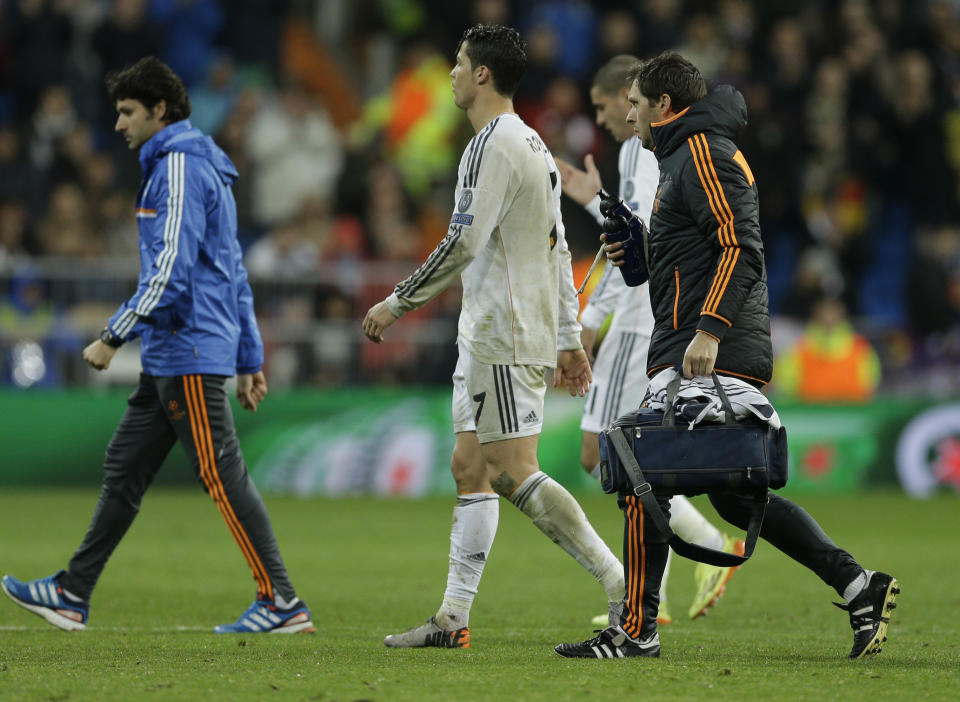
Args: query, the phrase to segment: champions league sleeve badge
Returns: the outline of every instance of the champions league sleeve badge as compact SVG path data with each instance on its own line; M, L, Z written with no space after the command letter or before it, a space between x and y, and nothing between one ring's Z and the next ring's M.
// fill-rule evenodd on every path
M466 226L470 226L473 221L473 215L465 214L472 204L473 198L472 190L465 189L461 192L457 206L457 212L452 216L451 224L457 224Z

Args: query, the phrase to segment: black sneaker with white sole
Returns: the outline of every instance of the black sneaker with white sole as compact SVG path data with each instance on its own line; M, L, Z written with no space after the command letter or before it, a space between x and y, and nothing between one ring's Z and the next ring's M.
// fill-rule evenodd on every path
M854 633L854 643L849 655L849 659L857 659L877 654L882 650L883 643L887 640L887 631L892 611L896 607L895 600L900 591L899 583L896 579L885 573L868 571L868 581L862 591L847 604L833 603L838 607L849 612L850 623Z
M660 657L660 651L659 635L655 633L650 639L640 642L632 640L618 627L612 626L598 632L598 636L580 643L562 644L555 647L555 652L562 657L573 658L615 658L638 657Z

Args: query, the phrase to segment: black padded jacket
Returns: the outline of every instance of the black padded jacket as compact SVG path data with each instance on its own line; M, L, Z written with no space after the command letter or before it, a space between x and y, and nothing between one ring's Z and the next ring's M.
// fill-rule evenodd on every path
M651 217L648 250L651 301L656 321L649 349L647 372L651 376L664 367L681 364L686 349L696 331L702 330L719 340L716 372L741 378L758 387L770 381L773 363L770 335L768 294L758 213L758 191L748 163L732 139L746 124L746 106L742 95L731 86L721 86L668 120L650 125L661 175Z

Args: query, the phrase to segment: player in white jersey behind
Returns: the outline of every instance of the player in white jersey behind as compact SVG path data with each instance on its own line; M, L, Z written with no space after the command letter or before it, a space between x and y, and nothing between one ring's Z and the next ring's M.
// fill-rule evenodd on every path
M593 382L587 397L582 422L581 462L584 470L599 480L599 458L598 435L622 414L638 406L647 387L647 352L654 322L647 284L629 288L613 266L607 265L581 316L583 346L590 355L604 321L612 313L612 320L593 362ZM619 156L619 195L645 222L649 222L659 179L659 167L653 152L644 149L625 120L631 106L626 97L630 87L628 73L638 60L633 56L619 55L611 59L598 70L593 80L590 93L598 125L607 129L621 145ZM742 553L743 542L725 535L704 518L685 496L671 498L671 528L685 540L712 548ZM601 178L592 158L589 154L585 160L585 171L556 158L564 193L587 209L602 226L603 219L599 208ZM735 568L724 568L698 563L695 572L697 590L687 614L695 620L718 600ZM668 557L661 585L658 620L662 625L670 622L666 590L670 561ZM594 619L596 625L604 625L606 617Z
M499 512L498 495L507 498L596 578L606 591L611 614L618 610L624 594L623 565L595 532L576 500L564 488L538 469L537 444L542 425L547 369L555 367L555 385L566 383L569 393L582 396L588 391L592 373L581 343L578 307L560 209L561 190L555 161L541 140L513 111L512 97L526 64L525 44L515 30L497 25L476 25L464 32L451 75L455 103L465 111L476 133L463 155L458 172L454 214L446 236L424 263L387 298L369 309L363 322L364 335L379 344L384 331L403 314L425 304L461 276L464 297L458 326L459 359L453 378L453 417L456 439L451 465L458 491L451 532L447 584L440 609L421 626L384 638L386 646L464 648L470 645L469 614L496 531Z

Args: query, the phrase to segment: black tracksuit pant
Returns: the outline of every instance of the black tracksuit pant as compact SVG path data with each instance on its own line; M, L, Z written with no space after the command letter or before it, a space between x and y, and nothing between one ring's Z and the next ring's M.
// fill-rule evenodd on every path
M639 498L632 495L622 495L617 499L625 518L623 557L626 588L625 605L620 625L629 636L639 639L646 639L656 631L660 586L668 552L668 535L660 532L646 513ZM771 492L759 535L784 553L811 570L841 595L845 587L859 575L862 569L849 553L835 545L813 518L799 506ZM753 498L743 498L728 493L707 495L721 517L741 529L746 529ZM669 516L669 497L658 497L658 503Z
M239 447L231 409L224 387L224 376L198 375L159 377L141 374L139 385L129 398L127 408L106 450L103 481L98 503L86 536L70 561L66 574L59 579L62 587L88 601L96 583L107 561L138 513L143 496L173 445L179 440L188 454L198 478L217 506L252 571L259 598L272 598L277 594L288 600L296 596L288 578L263 501L249 475Z

